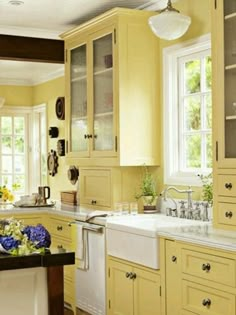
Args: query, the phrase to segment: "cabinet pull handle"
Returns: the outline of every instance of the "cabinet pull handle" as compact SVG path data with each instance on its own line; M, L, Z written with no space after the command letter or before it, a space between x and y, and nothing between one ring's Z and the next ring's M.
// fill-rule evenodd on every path
M233 186L232 183L225 183L225 187L226 189L231 190Z
M130 272L126 272L126 276L125 274L126 278L130 278L130 277L132 273Z
M211 267L209 263L205 263L207 264L202 264L202 270L204 271L208 271L206 272L210 271Z
M225 213L225 217L229 218L230 219L231 219L233 215L232 211L226 211Z
M59 249L63 249L63 245L58 245L57 248Z
M177 261L177 257L176 256L172 256L171 258L172 262L176 262Z
M92 200L91 203L93 205L97 203L97 201L96 200Z
M63 227L61 226L57 226L57 231L62 231L63 229Z
M136 279L137 276L136 273L131 273L130 278L132 280Z
M207 299L203 299L202 304L204 306L210 306L211 305L211 301L208 297Z

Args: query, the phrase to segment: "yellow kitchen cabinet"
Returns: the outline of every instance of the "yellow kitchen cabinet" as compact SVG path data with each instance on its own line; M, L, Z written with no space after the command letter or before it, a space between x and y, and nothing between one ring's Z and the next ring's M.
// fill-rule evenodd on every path
M23 213L19 213L19 210L18 213L14 212L12 212L9 214L0 214L1 219L6 218L11 218L13 217L18 220L22 220L22 222L26 225L36 225L40 223L46 226L45 223L47 214L43 214L39 212L37 213L31 213L27 214Z
M236 309L235 305L236 297L236 256L234 252L196 245L185 242L160 238L160 270L162 290L162 315L221 315L219 314L235 315Z
M83 166L132 166L145 164L150 165L159 165L160 161L159 140L160 135L159 124L160 116L159 107L158 72L159 65L158 50L158 40L152 33L148 25L148 18L152 13L145 11L119 8L115 8L61 35L65 42L65 54L66 110L67 146L66 159L68 163Z
M116 202L127 201L134 201L135 197L135 194L139 188L140 178L142 174L140 167L80 167L79 186L79 195L80 205L88 207L92 209L97 209L110 210L114 209L114 205Z
M165 296L166 294L165 301L165 315L178 315L180 311L181 305L180 306L181 297L180 293L181 289L180 274L180 269L181 263L178 251L178 248L175 241L165 240L165 268L161 269L161 273L165 271Z
M107 306L107 311L108 315L161 315L161 294L160 277L159 273L155 270L139 266L130 262L110 257L109 256L108 261Z
M214 209L213 222L216 227L224 229L235 229L236 221L234 208L236 207L236 148L235 144L236 132L236 91L235 87L236 83L236 52L235 35L236 11L235 1L231 0L211 0L212 22L212 72L213 84L212 88L213 120L213 132L214 186Z
M52 241L52 248L58 248L59 251L68 250L72 250L72 244L71 227L69 223L73 220L70 217L60 216L49 213L48 218L49 230L51 235ZM76 314L75 307L75 279L74 272L75 274L75 269L74 265L64 266L64 301L66 305L74 311L74 314Z

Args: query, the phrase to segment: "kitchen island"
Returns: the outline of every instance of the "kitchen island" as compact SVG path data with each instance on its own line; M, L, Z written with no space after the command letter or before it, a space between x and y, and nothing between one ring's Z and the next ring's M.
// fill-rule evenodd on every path
M5 254L0 254L0 301L1 313L5 315L21 315L25 314L36 315L64 315L63 276L63 265L74 265L75 255L73 252L67 252L64 250L53 250L53 249L43 254L36 254L25 256L13 256Z

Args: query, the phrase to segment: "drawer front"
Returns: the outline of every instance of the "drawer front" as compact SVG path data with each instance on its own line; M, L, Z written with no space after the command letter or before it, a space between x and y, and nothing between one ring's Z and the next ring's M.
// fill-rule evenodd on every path
M52 242L51 247L53 248L57 248L62 250L65 249L70 250L71 244L70 242L66 242L64 239L60 239L55 237L52 237ZM72 280L74 277L74 265L65 265L64 268L64 273L65 277Z
M234 295L217 290L204 286L198 284L193 282L182 280L182 296L183 294L182 303L182 308L195 314L199 314L204 315L204 314L211 315L235 315L235 297Z
M218 194L222 196L236 197L236 175L218 175Z
M61 237L62 237L68 240L71 240L71 228L68 223L70 222L58 219L50 218L50 230L51 234Z
M218 223L229 225L236 225L236 204L223 202L219 202L217 212L218 210Z
M81 204L104 207L111 207L111 170L96 170L82 169L80 172L80 200Z
M235 287L235 261L230 259L218 256L197 252L191 250L183 249L182 252L182 272L200 278L212 281L218 283L230 286Z

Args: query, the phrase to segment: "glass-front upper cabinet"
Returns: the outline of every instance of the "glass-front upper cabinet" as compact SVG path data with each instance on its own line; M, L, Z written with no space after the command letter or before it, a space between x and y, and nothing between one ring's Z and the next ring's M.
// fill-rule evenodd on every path
M236 27L236 0L223 0L225 1L218 0L219 1L214 1L216 16L213 20L213 37L216 44L213 47L214 51L215 73L215 101L217 104L217 118L218 116L216 131L218 133L216 145L216 158L219 163L219 167L235 167L236 157L236 141L235 143L236 135L236 37L235 33ZM219 147L217 149L217 143Z
M89 136L88 129L88 120L87 97L87 46L88 45L84 44L80 46L71 50L71 54L70 59L71 59L70 70L71 77L70 84L71 105L70 112L70 123L71 127L70 132L70 151L75 152L88 152L89 149L87 140Z
M114 147L114 128L113 93L113 62L112 39L112 33L104 36L97 39L93 40L93 118L93 151L112 151Z
M69 153L75 156L86 157L95 156L111 156L116 154L115 149L116 143L115 139L114 120L113 91L113 29L108 31L100 30L87 39L86 43L71 49L70 50L70 110Z

